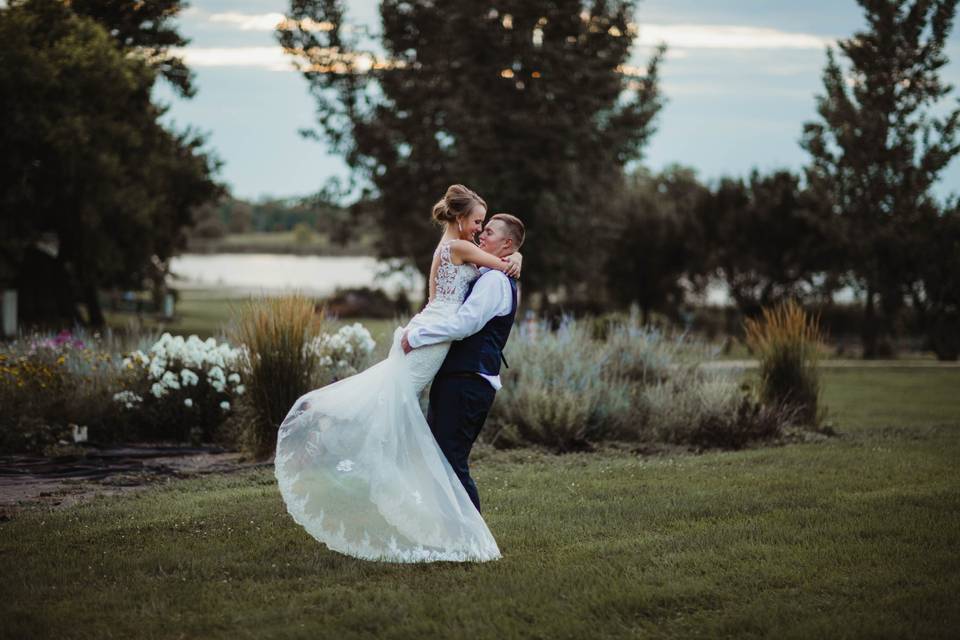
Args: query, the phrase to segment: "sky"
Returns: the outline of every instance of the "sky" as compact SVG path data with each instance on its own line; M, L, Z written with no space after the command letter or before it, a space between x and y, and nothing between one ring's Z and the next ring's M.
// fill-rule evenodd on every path
M664 40L670 49L661 70L662 88L667 101L657 120L657 130L645 152L643 163L656 171L676 162L696 169L701 180L711 182L722 176L744 176L753 168L765 171L782 168L798 171L809 159L799 145L803 122L816 119L815 96L822 91L821 75L826 59L826 46L866 26L860 8L854 0L640 0L634 18L640 29L630 64L644 67L654 44ZM317 191L331 177L345 178L349 172L343 160L329 152L324 143L302 138L297 131L314 125L314 103L305 80L290 66L273 37L273 28L289 4L283 0L195 0L178 18L181 33L192 42L181 52L196 75L197 96L188 100L179 98L161 81L154 96L171 107L165 120L180 129L189 126L208 135L208 145L225 162L219 176L238 197L254 199L303 195ZM348 1L348 20L376 29L379 25L376 0ZM951 61L941 72L943 80L960 87L960 37L956 23L946 51ZM940 197L960 192L960 159L953 160L935 190ZM960 91L953 91L951 102L960 98Z

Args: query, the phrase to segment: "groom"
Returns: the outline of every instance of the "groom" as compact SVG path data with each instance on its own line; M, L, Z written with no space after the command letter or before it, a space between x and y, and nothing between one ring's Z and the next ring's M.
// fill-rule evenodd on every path
M482 274L473 282L464 302L451 319L414 329L404 334L401 344L406 354L418 347L453 340L452 345L431 386L427 421L436 440L474 505L480 512L480 501L476 485L469 473L468 460L471 449L485 421L501 383L499 375L503 349L507 341L517 311L518 293L516 281L498 270L482 270ZM525 232L523 222L510 214L500 213L492 216L480 234L479 245L481 249L499 257L504 257L518 250L523 243Z

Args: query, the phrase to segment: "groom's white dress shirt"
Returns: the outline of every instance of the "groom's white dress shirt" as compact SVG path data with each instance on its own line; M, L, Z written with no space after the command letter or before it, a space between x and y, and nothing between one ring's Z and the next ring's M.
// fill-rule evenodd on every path
M512 307L512 290L507 276L502 271L480 268L481 274L471 292L455 314L447 319L412 330L406 337L412 348L448 341L460 340L476 333L494 317L510 314ZM489 375L475 372L488 381L496 391L503 387L499 375Z

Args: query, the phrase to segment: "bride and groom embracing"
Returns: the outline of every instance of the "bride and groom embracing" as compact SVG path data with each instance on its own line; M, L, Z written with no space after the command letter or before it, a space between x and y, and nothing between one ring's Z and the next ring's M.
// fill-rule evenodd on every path
M501 384L500 365L518 305L517 281L522 257L516 251L525 239L523 222L509 214L496 214L484 225L488 205L479 195L461 185L452 185L433 209L433 218L444 225L444 234L435 251L429 277L429 298L426 307L395 333L389 357L360 373L302 395L279 426L274 472L289 514L313 536L335 551L364 559L395 562L484 561L501 558L499 549L480 513L479 495L468 468L468 457ZM419 393L432 381L426 418L419 407ZM479 232L479 246L473 241Z

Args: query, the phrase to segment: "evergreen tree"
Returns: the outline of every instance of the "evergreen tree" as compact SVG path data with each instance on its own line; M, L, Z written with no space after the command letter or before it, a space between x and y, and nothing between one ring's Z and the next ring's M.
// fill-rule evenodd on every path
M812 156L806 175L811 188L822 194L838 227L848 280L866 295L862 338L864 358L876 357L886 351L898 311L903 307L907 285L918 269L916 261L923 258L910 251L905 240L923 226L917 223L941 208L930 189L960 149L957 138L960 107L938 116L938 104L953 88L940 80L940 71L947 62L945 47L959 0L858 0L867 20L867 29L837 44L849 64L842 68L831 47L827 53L827 64L823 75L824 93L816 102L821 120L805 124L802 145Z

